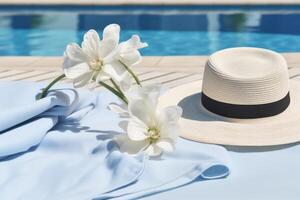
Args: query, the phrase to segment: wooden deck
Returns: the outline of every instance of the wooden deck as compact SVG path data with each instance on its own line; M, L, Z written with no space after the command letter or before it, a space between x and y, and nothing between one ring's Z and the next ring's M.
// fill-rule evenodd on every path
M167 56L163 57L144 57L142 63L135 67L133 67L144 85L147 85L155 83L160 83L171 88L186 83L201 79L207 57L208 56ZM15 81L24 80L40 82L49 82L62 73L62 57L0 57L0 80L11 80ZM290 76L291 78L300 80L300 53L287 53L282 55L286 58L288 63ZM63 82L68 82L68 80L64 80Z

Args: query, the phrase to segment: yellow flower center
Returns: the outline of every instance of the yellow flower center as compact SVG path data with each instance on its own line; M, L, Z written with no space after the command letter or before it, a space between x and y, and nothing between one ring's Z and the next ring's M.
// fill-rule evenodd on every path
M148 129L148 133L150 134L149 140L150 138L150 143L154 143L159 140L160 136L160 132L156 127L152 127Z
M90 68L94 71L98 72L101 71L103 65L103 61L100 59L96 59L90 62Z

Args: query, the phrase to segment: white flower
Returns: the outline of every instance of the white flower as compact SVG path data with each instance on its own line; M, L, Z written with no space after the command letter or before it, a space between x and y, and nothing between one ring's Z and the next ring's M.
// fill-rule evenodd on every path
M73 80L75 87L81 87L93 81L104 81L112 78L125 90L129 88L131 84L131 77L122 64L123 63L129 66L134 65L141 61L141 56L138 50L148 45L145 43L141 43L138 35L134 35L128 40L119 44L120 27L116 24L111 24L104 28L102 41L95 30L89 30L85 35L81 47L77 43L72 43L67 46L64 55L64 61L63 66L66 77Z
M128 109L129 119L127 127L127 139L124 137L118 138L117 141L119 144L122 151L126 151L130 153L136 153L143 150L150 156L156 156L160 155L163 151L170 152L174 150L176 140L179 134L179 126L178 121L182 113L182 109L177 106L170 106L162 109L158 109L157 103L158 103L159 92L160 88L156 86L152 87L139 88L137 92L129 99Z

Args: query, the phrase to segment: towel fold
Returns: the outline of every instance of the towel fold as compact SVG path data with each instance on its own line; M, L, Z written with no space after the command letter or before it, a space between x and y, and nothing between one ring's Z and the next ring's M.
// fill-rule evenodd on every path
M182 186L192 182L226 177L229 173L230 161L226 151L221 147L215 145L201 144L183 139L179 139L176 148L176 152L165 154L160 158L147 160L143 174L141 175L136 183L129 186L107 194L103 194L94 199L108 199L112 198L121 199L134 199L162 192Z
M48 96L40 100L36 100L37 95L41 92L42 86L41 84L34 84L31 82L8 82L0 82L0 157L7 156L25 151L40 143L47 132L59 121L63 121L67 120L67 117L77 112L82 113L84 109L87 112L93 108L96 101L96 95L85 90L80 92L81 93L80 98L77 91L73 89L70 89L70 86L62 86L50 92Z
M13 199L70 199L74 200L91 199L132 199L154 194L176 188L195 181L225 177L229 174L230 162L226 149L220 146L197 143L183 139L179 139L174 152L166 154L158 158L149 158L143 153L132 155L120 152L118 146L112 138L118 134L124 134L119 126L121 120L119 116L106 108L109 103L118 100L108 92L92 93L84 90L65 90L61 87L52 93L42 102L35 102L35 96L42 86L34 83L22 82L0 82L0 100L1 110L0 119L4 119L6 114L10 115L9 108L14 109L14 113L20 112L16 123L11 116L10 120L6 119L6 125L1 122L0 151L0 195L0 200ZM3 93L13 91L20 100L14 99L11 103ZM24 115L22 109L23 104L27 110ZM28 105L34 105L32 111ZM2 108L5 108L5 113L2 113Z

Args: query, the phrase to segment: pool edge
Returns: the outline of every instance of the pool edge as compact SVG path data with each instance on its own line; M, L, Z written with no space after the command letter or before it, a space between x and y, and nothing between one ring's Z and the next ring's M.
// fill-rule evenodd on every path
M183 1L179 0L154 0L150 1L132 0L116 0L112 1L102 0L26 0L26 2L23 0L0 0L0 5L21 5L19 6L26 5L106 5L111 6L116 5L158 5L162 6L167 5L165 6L172 5L225 5L223 6L230 5L300 5L300 1L294 0L270 0L266 1L256 0L238 0L240 1L232 0L187 0Z

